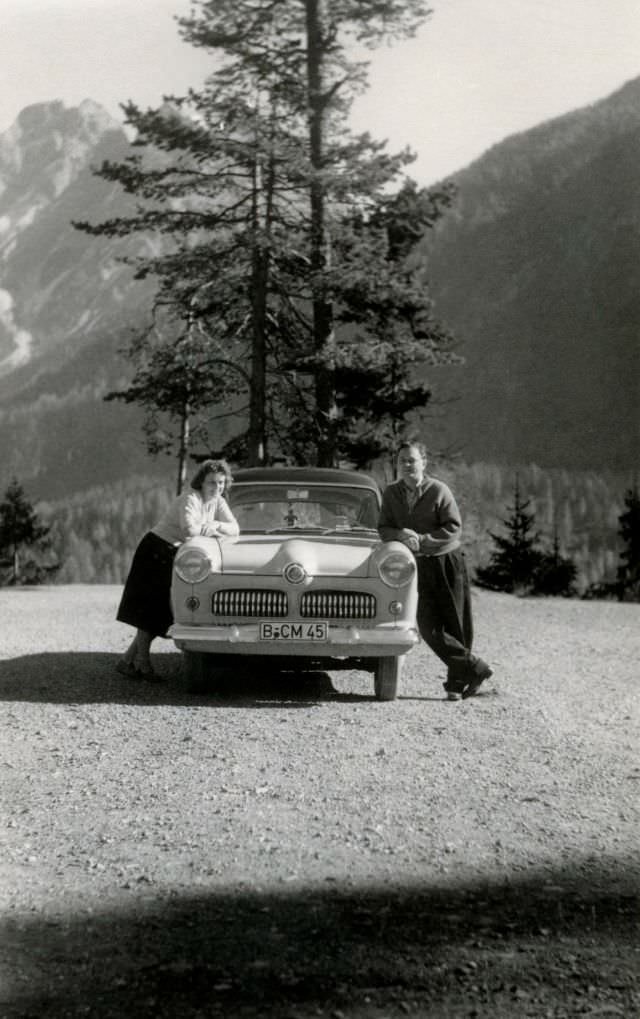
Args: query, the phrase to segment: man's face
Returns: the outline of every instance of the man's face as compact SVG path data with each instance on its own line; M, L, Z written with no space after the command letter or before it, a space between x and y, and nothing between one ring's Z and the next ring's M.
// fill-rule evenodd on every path
M401 479L411 486L414 487L421 484L425 474L426 466L426 460L415 446L401 449L398 459L398 473Z

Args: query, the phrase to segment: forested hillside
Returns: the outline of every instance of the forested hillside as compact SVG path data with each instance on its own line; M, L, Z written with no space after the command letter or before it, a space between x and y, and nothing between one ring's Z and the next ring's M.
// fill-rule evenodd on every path
M137 541L158 518L175 494L172 484L149 476L92 489L64 501L38 504L38 511L52 526L52 536L62 567L56 578L57 583L123 583ZM615 576L619 547L617 531L625 491L631 481L620 475L543 469L530 465L517 470L522 497L531 499L530 509L535 511L537 528L550 548L556 525L563 554L573 557L578 569L580 590ZM471 465L456 463L432 465L433 473L450 484L457 495L465 521L465 545L471 566L475 567L488 559L492 544L488 531L499 531L513 497L516 473L513 468L481 463Z
M581 593L590 585L614 579L619 555L618 518L623 509L624 494L632 480L620 474L560 469L543 469L533 464L519 468L480 463L471 465L459 464L434 469L434 473L450 484L457 496L463 513L467 554L473 568L486 562L493 547L489 531L504 534L503 522L513 504L516 477L519 483L521 498L530 500L529 511L535 513L535 529L540 532L541 545L550 552L556 528L562 553L572 558L578 568L578 588Z
M637 168L640 162L640 79L636 79L607 99L499 143L454 178L458 191L454 208L421 243L427 260L427 275L439 318L451 329L466 360L463 368L438 372L438 395L455 399L455 411L438 421L440 449L452 443L470 463L480 460L512 464L534 462L543 466L623 471L637 468L640 437L640 231L640 192L637 186Z

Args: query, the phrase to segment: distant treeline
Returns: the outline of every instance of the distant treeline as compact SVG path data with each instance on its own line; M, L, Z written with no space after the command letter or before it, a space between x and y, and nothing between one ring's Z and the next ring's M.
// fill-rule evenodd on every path
M521 500L530 500L528 511L535 513L535 530L540 533L542 547L550 551L557 533L560 552L573 560L578 570L577 587L580 594L590 586L615 579L622 544L618 534L620 513L624 510L624 492L632 486L632 478L623 474L547 469L533 465L517 468L476 463L470 466L461 464L432 471L450 484L457 497L463 514L466 552L473 568L488 561L493 545L489 532L504 534L503 520L508 516L507 507L513 507L516 476L519 482Z
M625 493L632 480L620 475L539 468L533 464L518 469L482 463L468 465L457 462L429 465L432 473L451 485L463 513L465 549L472 569L488 561L493 545L489 531L500 533L513 499L517 474L522 499L529 499L542 545L551 548L556 532L562 553L573 560L578 570L578 590L615 578L621 545L617 532ZM152 477L140 477L80 492L63 501L37 504L38 514L50 525L53 544L62 565L55 579L55 583L96 583L119 584L124 581L137 542L166 509L176 492L170 483Z

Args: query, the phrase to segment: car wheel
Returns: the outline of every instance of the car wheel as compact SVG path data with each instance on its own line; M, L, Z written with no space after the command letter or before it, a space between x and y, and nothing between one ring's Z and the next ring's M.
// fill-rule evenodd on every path
M376 699L383 701L395 700L397 693L398 685L401 673L404 656L398 656L396 657L388 657L378 658L375 666L374 677L374 687Z
M183 651L184 661L184 671L186 691L189 693L200 693L204 692L207 686L207 676L206 657L202 652Z

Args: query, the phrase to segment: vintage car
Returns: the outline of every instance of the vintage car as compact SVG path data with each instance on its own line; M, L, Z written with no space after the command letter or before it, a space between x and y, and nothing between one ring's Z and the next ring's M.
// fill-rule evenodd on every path
M253 468L237 471L228 499L242 531L239 537L194 537L182 544L175 558L172 586L173 625L168 633L184 653L187 687L201 691L212 668L237 665L239 655L248 662L296 671L354 669L373 672L375 696L380 700L395 699L404 656L419 641L416 625L416 566L412 554L401 542L381 542L376 528L381 498L377 481L357 471L302 468Z

